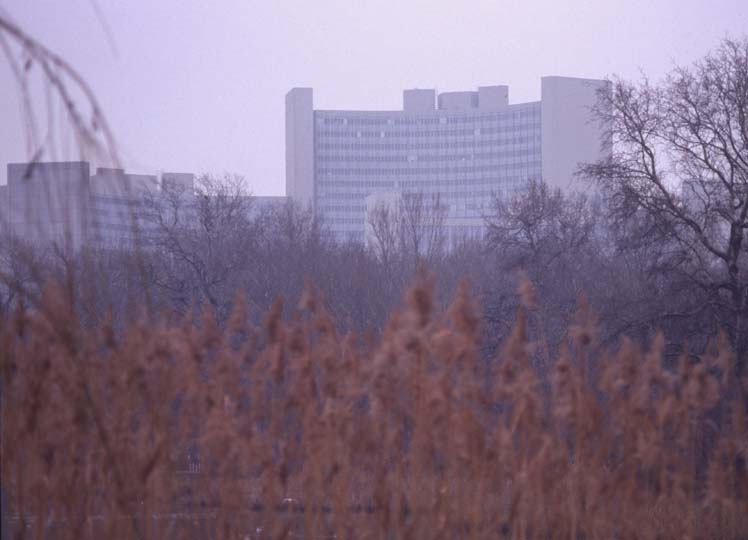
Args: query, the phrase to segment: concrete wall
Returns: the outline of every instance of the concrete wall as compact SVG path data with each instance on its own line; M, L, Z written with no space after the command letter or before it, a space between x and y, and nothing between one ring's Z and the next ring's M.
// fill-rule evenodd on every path
M439 110L465 111L477 108L478 104L479 93L475 91L461 91L459 92L450 92L440 93L438 96L438 106Z
M252 219L270 214L283 208L288 202L288 197L282 196L252 196L250 204L250 216Z
M113 197L128 198L138 198L142 197L143 193L155 193L158 186L157 177L153 175L127 174L122 169L104 168L97 168L96 173L92 176L91 187L91 193Z
M195 174L189 173L177 173L163 172L161 179L161 185L162 189L171 190L176 190L181 193L190 194L194 193Z
M37 243L55 242L67 248L78 249L86 240L89 232L88 207L90 188L89 164L85 162L49 162L47 163L12 163L7 165L8 179L8 225L13 232L27 241Z
M96 172L91 178L90 200L89 204L91 231L88 238L98 245L119 246L143 242L145 233L154 226L151 221L142 218L146 209L144 204L146 196L157 196L158 178L154 175L126 174L123 169L97 168Z
M286 195L305 207L314 205L314 126L313 93L312 88L295 88L287 93L285 102L286 110Z
M435 110L436 92L434 89L410 89L403 91L403 110L410 112L427 112Z
M541 100L542 164L543 178L550 186L581 191L590 188L573 177L580 163L595 161L609 151L601 149L603 130L591 110L597 103L599 89L608 87L606 82L599 80L551 76L542 78L541 87Z
M483 86L478 88L478 106L481 111L498 111L508 106L509 104L508 96L509 90L507 85L498 85L494 86Z
M4 230L8 227L9 213L9 191L7 183L6 185L0 185L0 230Z
M125 247L146 242L154 227L147 201L159 197L158 180L155 175L128 174L122 169L98 168L92 176L87 162L49 162L45 163L20 163L8 165L9 184L0 190L4 208L0 215L0 226L29 242L41 245L55 243L66 248L76 250L85 245ZM192 190L194 174L164 174L166 181L181 182Z

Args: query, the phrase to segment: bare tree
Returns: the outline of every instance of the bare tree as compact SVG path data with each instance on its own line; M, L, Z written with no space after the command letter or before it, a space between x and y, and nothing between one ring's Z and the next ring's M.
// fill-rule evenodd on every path
M497 257L497 266L505 273L509 273L513 278L508 287L506 283L488 299L488 317L501 325L501 320L512 316L519 300L514 293L520 279L528 278L537 289L536 300L524 303L534 305L532 324L553 347L565 339L568 325L577 308L580 296L586 292L594 278L591 271L596 266L592 262L602 255L597 238L597 225L592 204L584 194L565 194L541 181L532 181L522 190L509 198L498 196L493 201L493 213L486 217L487 232L486 241L489 248Z
M375 255L385 267L389 267L398 251L399 245L401 220L400 209L400 205L391 205L381 200L367 215L367 223L371 236L369 243Z
M675 68L661 84L656 85L647 80L637 83L615 79L610 93L601 94L597 114L609 127L614 150L610 158L581 167L581 174L598 182L607 196L612 214L624 230L634 231L639 240L659 244L669 266L688 279L698 300L691 313L683 312L681 316L699 316L727 329L738 354L738 368L743 371L748 353L748 254L744 237L748 228L748 38L737 40L726 39L716 50L692 66Z
M269 307L279 296L293 302L300 298L307 282L311 282L326 290L336 285L332 279L331 265L341 264L333 259L331 251L332 247L331 239L322 219L314 213L311 207L304 207L292 200L287 200L282 204L268 210L260 219L261 233L257 283L252 291L251 298L256 305Z
M38 249L6 229L2 229L0 233L0 310L5 313L9 312L19 301L36 301L50 275L49 272L51 265L48 251Z
M442 254L445 242L445 234L444 227L447 215L447 208L442 202L439 192L428 194L421 192L404 192L402 196L399 211L400 223L400 241L403 252L407 253L416 267L422 259L429 264L434 262L436 258Z
M159 268L154 270L155 285L168 293L175 305L185 309L194 301L205 301L213 307L221 319L227 316L236 291L254 277L252 269L259 240L258 222L251 215L252 199L243 192L243 178L235 175L214 176L204 175L199 178L194 192L179 186L165 186L160 192L152 194L148 200L148 218L151 222L150 239L163 255Z
M488 232L487 237L490 244L501 247L511 253L515 260L507 262L514 266L544 268L549 266L558 258L584 245L593 233L595 222L588 199L584 194L564 195L558 188L552 189L545 182L531 181L526 189L509 198L498 196L493 200L493 214L487 217Z

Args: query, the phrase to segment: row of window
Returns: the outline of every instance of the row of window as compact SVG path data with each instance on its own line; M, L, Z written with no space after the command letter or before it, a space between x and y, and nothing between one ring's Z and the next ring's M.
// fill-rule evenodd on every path
M407 180L399 182L401 187L407 189L416 189L423 190L424 187L433 187L437 188L444 187L468 187L485 185L492 186L515 186L524 185L531 178L540 177L539 171L521 175L514 175L501 177L481 178L462 178L440 179L425 179Z
M317 208L323 212L365 212L365 206L361 205L322 205Z
M95 194L91 194L91 200L95 202L99 202L106 203L107 205L130 206L141 206L145 204L145 201L141 198L135 199L123 197L105 195Z
M538 154L541 149L538 147L531 147L491 152L487 152L460 154L436 154L364 155L321 154L316 156L317 162L359 162L390 163L409 162L407 163L424 162L465 161L494 159L499 158L521 157Z
M541 109L538 103L538 106L525 107L501 112L497 112L479 115L469 115L447 116L447 124L453 124L476 123L508 123L511 121L538 121L541 117Z
M503 196L516 192L521 183L505 184L495 185L490 189L451 190L439 189L440 196L446 199L476 199L491 200L495 195ZM362 201L371 193L363 192L358 193L347 193L343 194L337 193L319 194L316 198L321 202L329 204L319 207L333 210L339 206L328 203L342 202L351 200ZM342 205L344 206L364 210L363 206ZM404 186L405 189L416 189L423 186Z
M317 185L320 189L318 197L331 196L339 192L339 188L344 188L348 190L361 190L358 192L368 194L368 190L374 188L400 188L421 190L426 189L436 189L441 191L441 188L465 186L515 186L524 185L530 178L540 178L539 169L526 174L518 175L496 176L488 178L478 178L474 177L466 178L435 179L431 178L427 179L402 180L397 182L374 180L361 181L357 179L337 180L317 180ZM325 193L324 188L338 188L335 192Z
M360 188L391 188L395 187L395 181L379 180L368 180L364 181L354 180L317 180L316 185L323 187L349 187L354 186Z
M334 200L340 201L351 200L361 200L367 196L368 192L359 191L353 192L343 192L336 190L331 192L327 192L323 190L318 190L316 197L317 199Z
M421 130L391 131L379 130L375 131L343 129L319 129L314 132L317 137L340 138L410 138L421 137L425 138L438 137L470 137L509 133L519 131L540 131L540 123L523 123L521 124L509 124L491 127L485 126L472 128L454 129Z
M465 167L433 167L411 168L337 168L333 167L327 168L323 167L317 168L316 175L344 176L401 176L447 174L471 174L477 172L492 172L498 169L503 170L514 170L531 168L540 166L540 160L530 160L514 163L503 163L500 165L477 165Z
M325 223L332 225L356 225L361 226L364 222L364 218L363 213L360 218L347 218L335 217L329 218L325 217Z
M423 125L489 122L530 119L539 118L541 113L540 103L533 106L518 108L512 108L505 111L477 114L443 115L415 117L357 117L323 116L319 118L320 122L325 125L356 125L365 126L388 125Z
M386 143L335 143L319 141L315 145L317 150L350 151L396 151L453 149L460 148L487 147L497 148L502 145L519 145L531 143L540 144L541 140L539 133L530 135L488 139L460 141L414 142Z

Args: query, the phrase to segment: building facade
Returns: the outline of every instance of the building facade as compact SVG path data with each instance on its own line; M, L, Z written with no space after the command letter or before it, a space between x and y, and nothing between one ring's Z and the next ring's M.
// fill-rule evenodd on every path
M55 245L76 250L84 246L121 248L152 245L160 230L159 219L163 219L167 227L176 223L189 227L199 227L198 202L195 175L190 173L163 173L160 179L155 175L132 174L116 168L96 168L92 175L88 162L36 162L7 164L8 184L0 187L0 232L9 232L35 245ZM242 196L248 219L256 219L280 210L288 199L282 196Z
M49 163L12 163L7 166L8 185L4 187L5 196L2 215L3 227L31 243L53 242L68 245L80 245L84 240L89 223L89 196L91 179L88 162L51 162Z
M574 173L579 163L596 160L607 150L603 142L603 129L592 113L604 81L562 77L544 77L541 81L541 101L509 105L507 86L481 87L476 91L438 93L434 90L404 90L402 111L342 111L314 109L312 88L294 88L286 95L286 195L304 205L311 205L339 240L365 241L367 197L379 192L439 194L447 213L445 227L448 241L483 230L484 219L495 196L509 196L535 178L565 189L574 188Z
M157 176L130 174L121 169L97 168L92 175L88 162L36 162L7 164L8 184L0 189L0 226L28 242L39 245L55 244L75 250L85 245L104 247L123 247L147 243L154 224L148 213L153 211L148 201L159 194L160 188ZM191 192L193 188L194 174L164 173L162 183L178 183Z

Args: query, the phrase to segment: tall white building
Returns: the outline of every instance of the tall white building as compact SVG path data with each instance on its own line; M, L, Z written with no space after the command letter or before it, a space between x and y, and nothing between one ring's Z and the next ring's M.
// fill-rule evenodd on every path
M312 206L339 239L365 240L367 196L379 192L403 193L408 192L439 193L448 213L446 224L448 237L456 237L466 230L473 234L481 227L494 195L505 196L521 188L531 179L545 180L548 184L566 189L573 186L575 169L580 162L594 161L609 150L602 144L603 130L591 111L605 82L600 80L545 76L541 80L541 101L509 105L507 86L481 87L476 91L438 93L434 90L404 90L401 111L343 111L314 109L312 88L293 88L286 96L286 195L303 204Z

